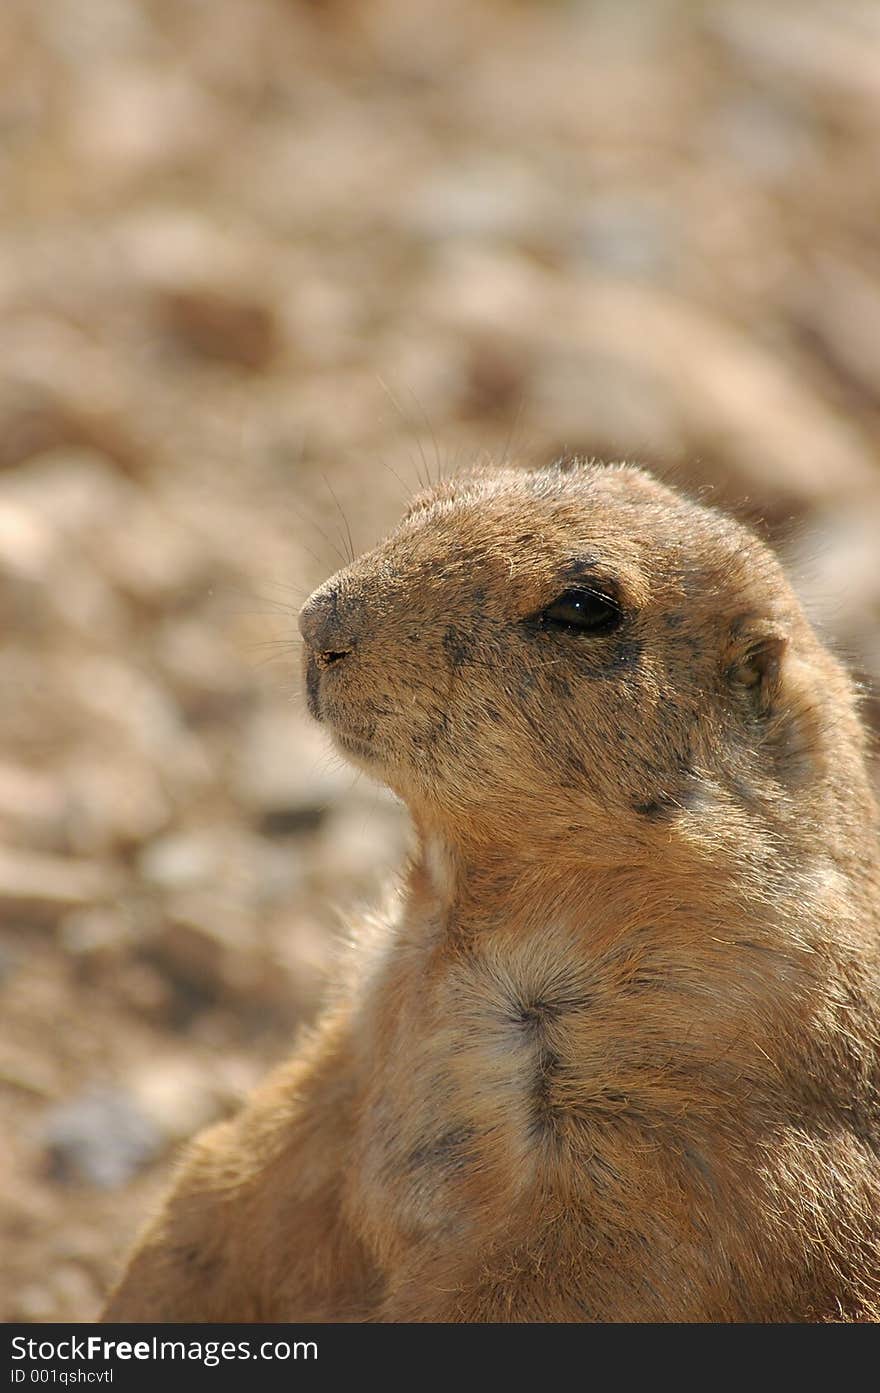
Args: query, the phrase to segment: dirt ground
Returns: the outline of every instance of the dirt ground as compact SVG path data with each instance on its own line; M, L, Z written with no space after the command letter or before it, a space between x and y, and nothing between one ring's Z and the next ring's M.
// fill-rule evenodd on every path
M329 755L300 700L295 615L301 599L345 557L379 538L423 479L489 452L536 463L566 452L641 460L759 524L781 548L817 620L866 684L866 714L877 725L880 652L880 9L870 0L576 2L477 0L4 0L0 41L0 1100L0 1318L91 1320L131 1238L160 1195L176 1146L198 1126L227 1112L315 1014L338 941L403 855L407 833L400 808Z

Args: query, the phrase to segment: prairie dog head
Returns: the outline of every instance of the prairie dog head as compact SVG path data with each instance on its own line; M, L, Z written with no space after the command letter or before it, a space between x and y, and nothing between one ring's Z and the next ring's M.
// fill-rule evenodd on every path
M752 533L716 512L688 501L635 467L573 464L531 472L486 468L443 483L419 495L389 539L326 582L309 598L300 615L309 708L348 759L389 785L409 805L420 825L487 843L563 848L570 839L596 856L611 858L712 807L742 817L775 810L792 796L808 806L827 773L823 712L832 697L855 730L847 681L814 637L774 556Z

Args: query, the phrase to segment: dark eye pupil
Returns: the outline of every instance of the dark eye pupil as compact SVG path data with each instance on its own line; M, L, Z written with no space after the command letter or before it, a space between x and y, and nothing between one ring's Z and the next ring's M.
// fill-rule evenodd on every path
M558 597L542 612L540 618L546 626L565 628L594 634L609 632L620 624L623 616L619 605L613 598L595 591L581 590L568 590Z

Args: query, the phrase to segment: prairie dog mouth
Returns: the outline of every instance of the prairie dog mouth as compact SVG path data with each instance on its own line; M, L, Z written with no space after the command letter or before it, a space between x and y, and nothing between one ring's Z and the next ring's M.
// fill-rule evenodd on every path
M373 764L378 762L379 756L373 744L361 736L353 735L336 727L331 721L330 726L334 740L342 751L349 756Z

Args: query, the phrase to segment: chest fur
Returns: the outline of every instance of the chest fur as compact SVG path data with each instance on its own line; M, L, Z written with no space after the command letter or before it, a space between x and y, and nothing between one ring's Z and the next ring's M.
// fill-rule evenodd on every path
M499 936L463 952L392 950L364 1006L362 1022L363 1088L353 1180L360 1212L386 1234L394 1232L403 1240L453 1230L486 1229L495 1215L501 1221L539 1186L558 1188L559 1176L603 1089L602 1025L590 973L566 937L549 935L539 951L519 949Z
M535 1213L537 1196L548 1215L566 1208L613 1217L626 1209L634 1187L668 1203L669 1175L701 1152L707 1128L718 1130L727 1097L760 1084L751 1074L752 999L747 972L732 981L688 940L636 930L615 937L551 926L531 936L498 930L455 952L448 945L391 944L364 1000L361 1021L362 1098L352 1179L360 1214L386 1238L393 1232L402 1241L448 1232L501 1230L520 1205ZM699 1161L696 1184L711 1193L713 1164Z

